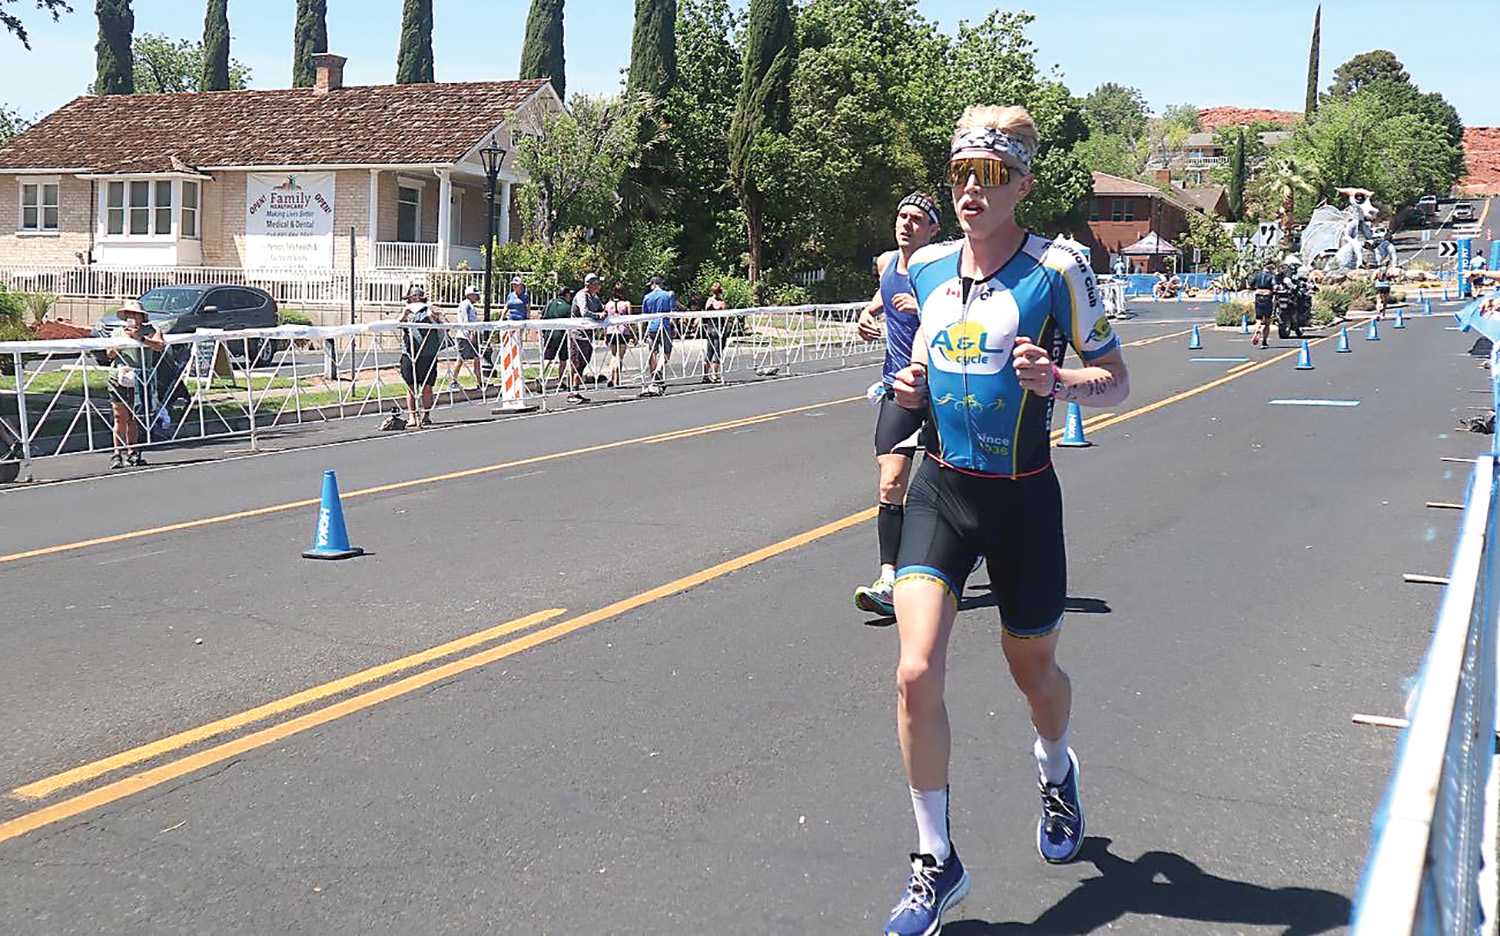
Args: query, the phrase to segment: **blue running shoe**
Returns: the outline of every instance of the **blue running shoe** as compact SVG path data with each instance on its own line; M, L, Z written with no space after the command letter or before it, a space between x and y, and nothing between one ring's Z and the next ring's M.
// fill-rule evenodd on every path
M893 582L882 578L877 580L869 587L862 586L855 589L854 596L854 604L858 609L871 613L889 617L894 616L893 593Z
M1039 783L1041 796L1041 815L1037 828L1037 848L1042 858L1050 864L1066 864L1076 857L1084 842L1085 820L1079 793L1080 766L1075 753L1069 748L1070 771L1061 784L1053 785L1043 780Z
M903 898L893 909L883 932L885 936L937 936L942 927L942 914L947 910L957 906L970 890L970 879L954 849L947 861L940 866L931 855L912 853L912 872Z

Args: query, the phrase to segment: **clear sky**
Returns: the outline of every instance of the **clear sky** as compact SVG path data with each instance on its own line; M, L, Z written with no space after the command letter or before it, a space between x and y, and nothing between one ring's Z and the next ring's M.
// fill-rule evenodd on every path
M1038 16L1031 31L1042 67L1057 66L1070 87L1079 95L1108 80L1141 88L1153 108L1175 103L1303 109L1309 33L1316 3L1311 0L1136 0L1109 4L1059 0L1035 0L1023 6ZM1500 97L1483 62L1488 59L1485 8L1496 0L1329 0L1324 4L1321 84L1325 88L1335 67L1358 52L1381 47L1394 51L1423 90L1441 91L1469 126L1500 126ZM95 27L91 0L71 0L76 11L55 25L24 1L7 8L22 16L32 35L32 53L8 37L0 37L0 102L30 116L43 115L79 94L93 78ZM435 0L434 47L438 80L511 79L516 73L528 0ZM568 90L598 92L614 90L629 59L633 0L567 0L565 30ZM349 57L347 84L387 83L393 80L401 0L327 0L331 50ZM287 87L295 0L230 0L232 55L252 67L255 87ZM136 32L200 38L203 4L194 0L135 0ZM921 12L951 33L960 18L978 19L991 6L983 0L918 0Z

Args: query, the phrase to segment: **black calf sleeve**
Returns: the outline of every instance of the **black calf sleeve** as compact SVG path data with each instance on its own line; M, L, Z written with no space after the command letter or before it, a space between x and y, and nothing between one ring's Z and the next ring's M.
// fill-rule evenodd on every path
M892 565L896 563L900 544L904 513L904 506L881 502L879 506L877 521L880 561L882 565Z

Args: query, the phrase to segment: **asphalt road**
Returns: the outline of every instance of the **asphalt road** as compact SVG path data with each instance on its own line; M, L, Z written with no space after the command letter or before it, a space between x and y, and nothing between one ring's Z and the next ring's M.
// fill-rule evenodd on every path
M1 659L0 784L9 791L223 718L231 724L157 747L34 798L0 797L0 931L8 933L874 933L897 896L913 834L891 720L895 631L851 609L850 590L875 572L868 369L0 493ZM1254 351L1238 333L1207 330L1204 351L1188 352L1176 312L1158 307L1123 328L1135 395L1091 425L1094 448L1058 451L1070 539L1070 613L1061 653L1075 683L1075 729L1092 837L1078 864L1048 868L1034 854L1035 792L1025 707L1005 676L983 573L975 576L952 648L953 823L976 885L944 932L1325 932L1343 927L1395 735L1350 724L1351 713L1398 714L1440 591L1401 583L1402 572L1445 573L1458 515L1422 504L1463 498L1464 466L1438 460L1486 449L1489 438L1452 431L1486 381L1448 317L1418 318L1345 356L1316 344L1313 372L1295 372L1289 346ZM338 469L351 535L372 554L336 565L304 561L322 468ZM236 713L549 608L560 612L429 660L244 720ZM1275 398L1358 399L1358 407L1267 406Z

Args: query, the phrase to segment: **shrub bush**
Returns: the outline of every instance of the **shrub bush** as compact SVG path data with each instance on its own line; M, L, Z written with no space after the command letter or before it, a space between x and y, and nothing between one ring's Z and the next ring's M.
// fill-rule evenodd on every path
M1240 324L1242 316L1253 323L1254 315L1253 302L1248 300L1234 299L1227 303L1220 305L1216 313L1215 322L1217 326L1236 326Z
M296 325L309 326L313 325L312 319L305 313L299 310L283 308L279 310L279 323L285 325Z
M0 323L5 323L9 321L21 322L25 309L23 294L7 290L4 286L0 284Z

